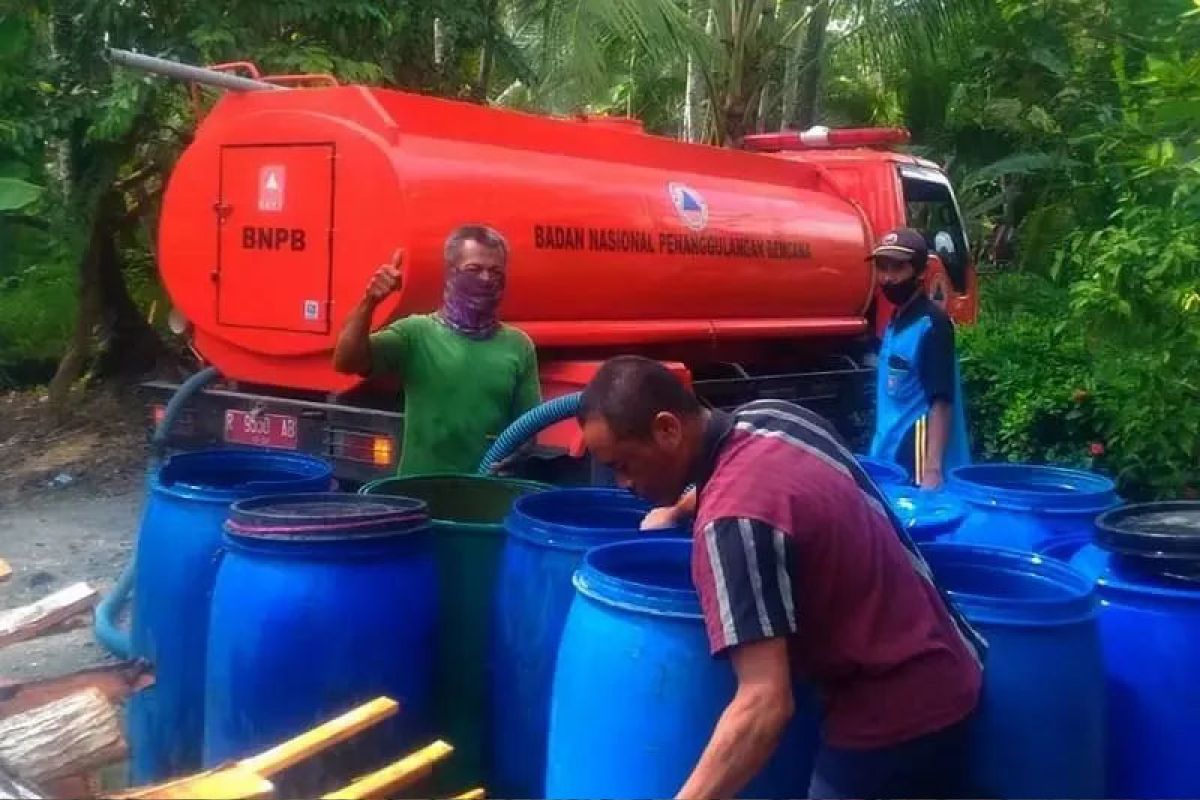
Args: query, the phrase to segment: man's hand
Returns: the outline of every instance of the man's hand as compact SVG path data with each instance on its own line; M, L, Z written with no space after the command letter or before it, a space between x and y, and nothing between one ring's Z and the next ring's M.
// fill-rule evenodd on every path
M924 471L921 482L921 488L925 490L932 491L940 489L945 481L940 467L927 466Z
M651 509L645 516L640 524L640 529L643 531L662 529L674 527L678 524L678 513L675 506L664 506Z
M335 370L347 374L367 375L371 372L372 364L370 345L370 331L373 313L380 302L393 292L400 290L401 280L400 268L403 258L403 251L397 248L389 262L379 266L370 281L362 299L347 317L335 347L333 361Z
M696 506L696 490L693 488L684 493L676 504L671 506L656 507L647 513L640 525L640 529L644 531L674 527L682 523L686 518L695 514Z
M403 259L403 253L402 249L397 249L388 263L380 265L372 277L367 287L364 300L373 307L381 302L391 293L397 291L401 288L402 278L400 270Z

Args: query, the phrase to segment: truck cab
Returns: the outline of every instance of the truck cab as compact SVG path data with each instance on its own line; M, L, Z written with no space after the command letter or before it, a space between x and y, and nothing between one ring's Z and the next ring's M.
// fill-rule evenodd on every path
M931 258L923 280L929 295L958 325L970 324L976 321L979 301L977 275L961 211L948 176L935 162L883 148L908 141L908 131L888 128L835 130L816 128L811 131L746 137L749 147L788 160L818 165L845 196L861 208L871 224L875 238L896 227L911 227L925 236ZM874 330L880 337L894 309L879 292L874 299Z

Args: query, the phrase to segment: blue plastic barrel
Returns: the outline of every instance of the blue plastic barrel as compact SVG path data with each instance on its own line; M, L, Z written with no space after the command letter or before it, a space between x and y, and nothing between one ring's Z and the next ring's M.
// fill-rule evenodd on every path
M864 469L873 482L882 487L889 485L911 485L912 481L906 469L895 462L862 454L856 454L855 458Z
M553 685L545 796L552 798L630 798L673 797L698 761L720 715L735 692L736 682L728 660L711 658L698 597L690 573L691 542L681 539L646 539L601 546L588 552L574 578L575 592L563 633ZM770 761L742 796L769 798L805 797L819 736L819 719L812 693L805 684L796 685L796 715Z
M891 484L881 487L892 509L914 542L922 543L952 536L957 531L968 514L967 507L952 495L941 491L927 491L918 487Z
M430 521L424 502L402 497L316 493L252 499L233 504L224 539L226 552L219 569L213 594L207 665L203 764L210 767L259 752L367 701L384 695L400 703L401 712L339 748L327 758L310 759L290 770L280 785L282 796L316 796L428 743L432 738L433 665L437 650L438 589Z
M1098 474L1051 466L1015 464L973 464L952 469L945 488L968 504L970 511L953 538L960 542L1034 551L1048 539L1093 533L1095 516L1119 502L1113 481Z
M1090 581L1061 561L1015 550L939 542L921 546L934 575L973 626L988 640L983 693L973 727L971 760L972 796L1006 798L1097 798L1105 796L1105 741L1106 727L1104 673L1097 620L1097 600Z
M1197 748L1200 741L1200 502L1131 504L1106 513L1098 519L1097 542L1109 556L1108 568L1095 585L1101 601L1100 630L1106 666L1109 715L1109 798L1200 798L1200 766L1197 762Z
M137 541L131 639L134 656L148 661L154 667L155 684L134 694L128 705L132 781L143 785L200 768L203 725L204 667L210 597L217 567L223 525L232 501L252 496L301 491L324 491L330 487L333 473L328 463L305 455L240 449L190 452L171 456L150 479L148 496Z
M584 552L594 546L642 536L637 528L650 506L624 490L586 488L553 490L519 498L504 523L508 534L497 577L491 637L492 683L488 753L489 771L485 784L490 794L499 797L543 798L550 691L562 628L574 594L572 576ZM654 537L689 535L685 529L655 530Z

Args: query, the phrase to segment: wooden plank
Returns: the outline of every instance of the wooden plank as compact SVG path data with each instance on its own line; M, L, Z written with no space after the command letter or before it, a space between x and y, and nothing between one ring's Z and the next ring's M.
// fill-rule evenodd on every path
M208 800L248 800L272 797L275 788L270 781L246 769L238 763L230 766L152 786L142 787L112 796L129 800L191 800L196 797Z
M268 778L303 760L351 737L363 730L397 713L400 705L390 698L380 697L362 705L336 718L262 753L238 762L246 770Z
M324 800L373 800L390 796L393 792L406 788L428 777L436 763L449 755L454 749L444 741L438 740L416 752L405 757L338 790L324 796Z
M75 692L88 688L98 689L110 703L120 704L132 693L153 683L153 676L147 664L132 661L87 668L63 675L20 682L0 680L0 719L55 701Z
M81 773L121 760L128 754L117 710L98 689L90 688L69 695L58 700L0 720L0 763L6 764L19 777L30 781L39 782Z
M485 789L481 787L479 787L463 793L452 798L452 800L483 800L487 797Z
M80 582L67 587L28 605L0 612L0 647L35 637L94 606L98 599L98 593L86 583Z

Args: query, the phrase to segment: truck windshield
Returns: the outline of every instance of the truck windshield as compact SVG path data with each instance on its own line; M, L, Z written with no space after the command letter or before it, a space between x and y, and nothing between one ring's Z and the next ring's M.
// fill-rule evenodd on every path
M942 173L932 169L904 166L900 172L906 206L907 224L923 234L931 252L939 255L955 290L961 293L966 291L966 284L969 254L965 232L954 196L948 181Z

